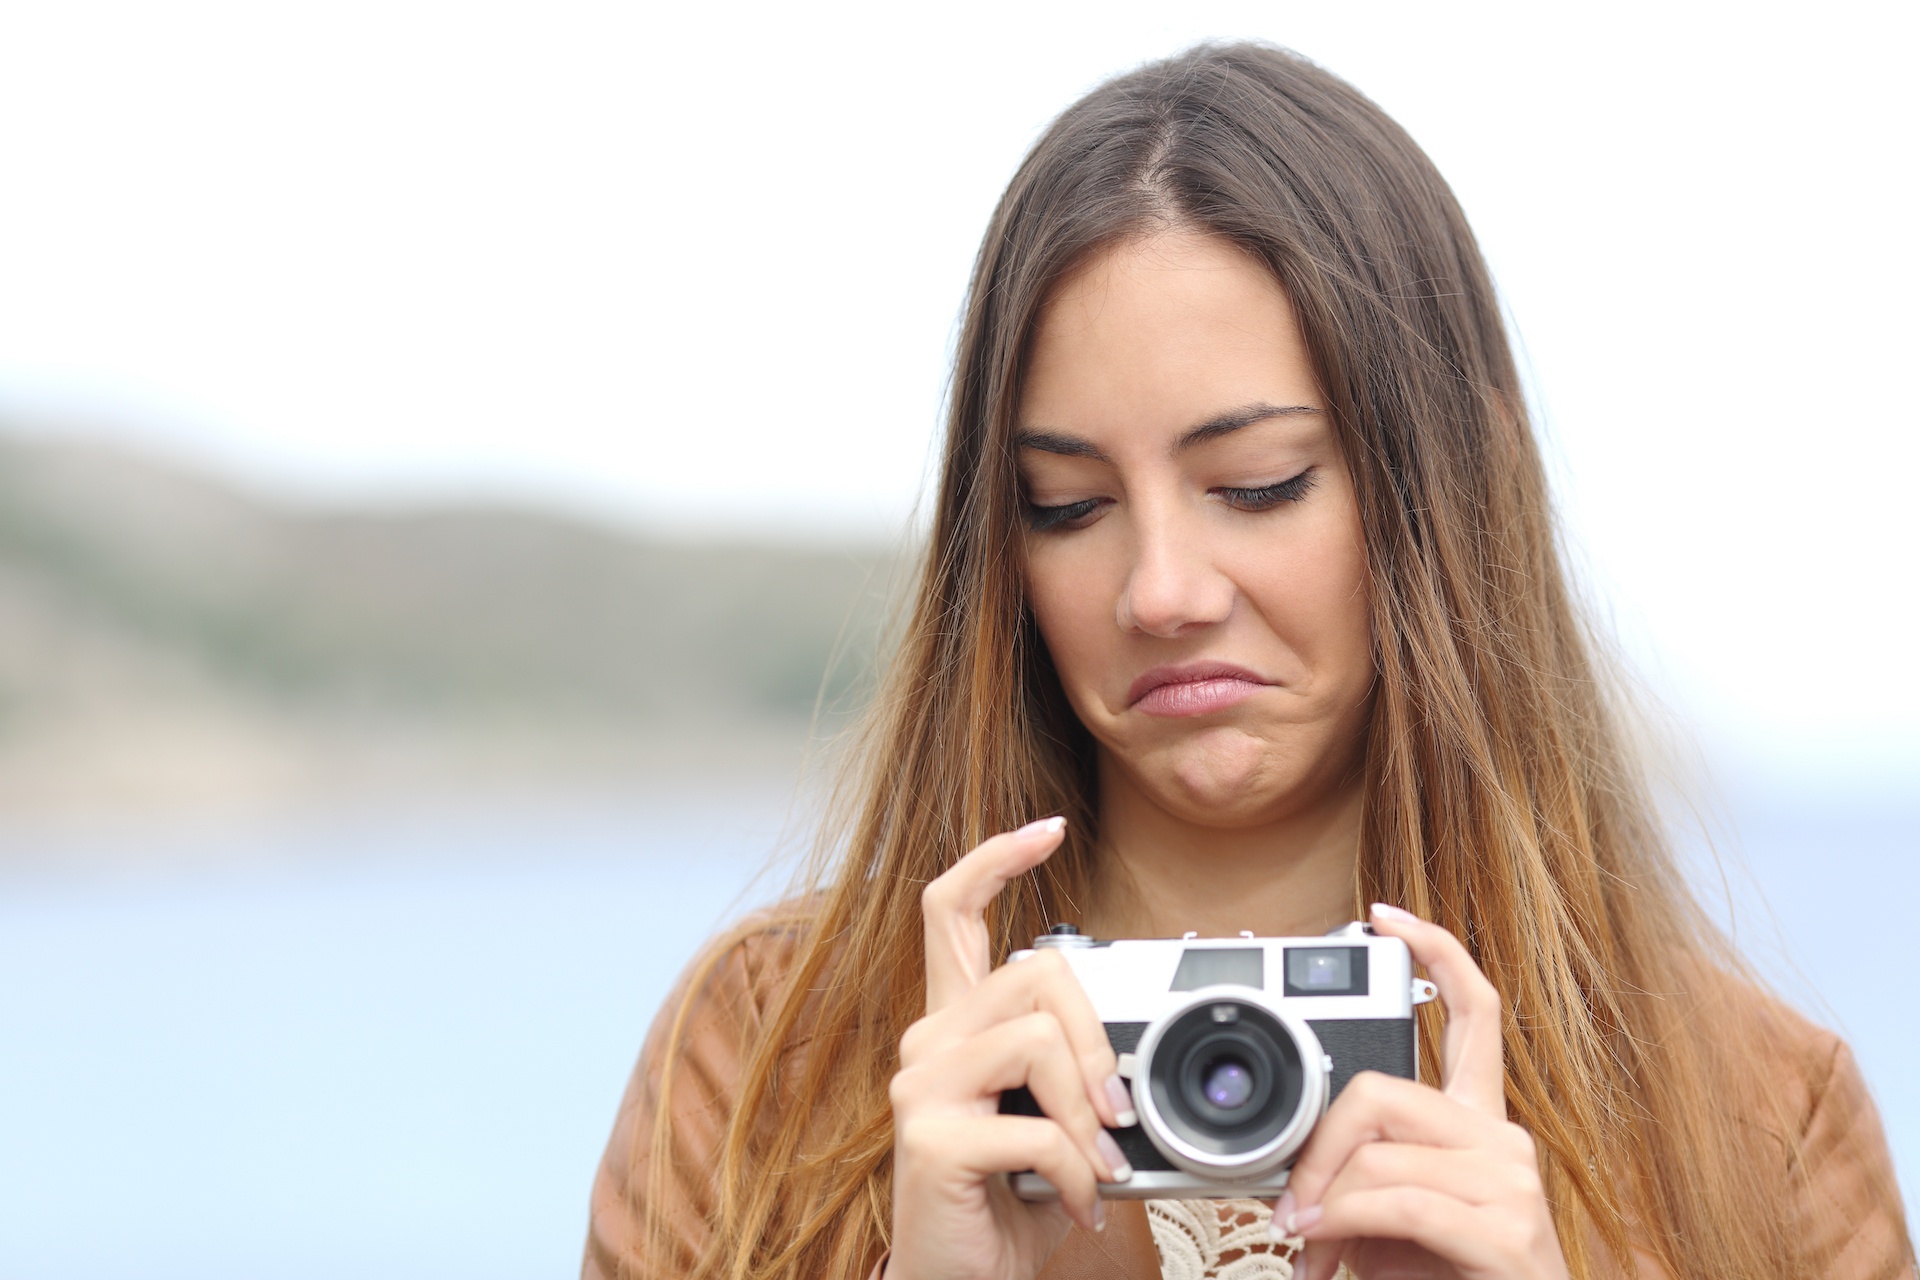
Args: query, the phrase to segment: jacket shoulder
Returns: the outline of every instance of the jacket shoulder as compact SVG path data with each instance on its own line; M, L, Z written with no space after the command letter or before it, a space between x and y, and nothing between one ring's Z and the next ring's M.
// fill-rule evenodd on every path
M1764 1123L1791 1147L1803 1137L1836 1087L1844 1092L1861 1077L1843 1037L1804 1014L1779 996L1737 974L1717 976L1703 994L1716 1008L1715 1022L1733 1032L1731 1047L1746 1064L1752 1087L1774 1102Z
M1790 1228L1807 1258L1819 1264L1817 1274L1890 1280L1915 1275L1915 1262L1902 1200L1882 1123L1864 1076L1844 1039L1772 994L1731 977L1719 997L1733 1016L1752 1071L1755 1096L1772 1102L1749 1113L1779 1142L1785 1162L1784 1192Z
M713 1022L757 1026L761 1015L782 990L814 924L813 902L798 898L756 911L734 926L719 933L704 946L682 974L657 1017L650 1041L669 1031L675 1013L684 1013L686 1033L703 1029Z
M708 1245L718 1200L721 1154L741 1090L744 1064L765 1032L765 1023L787 982L814 923L813 902L799 898L757 911L709 941L688 965L656 1015L627 1086L593 1186L583 1276L589 1279L687 1274Z

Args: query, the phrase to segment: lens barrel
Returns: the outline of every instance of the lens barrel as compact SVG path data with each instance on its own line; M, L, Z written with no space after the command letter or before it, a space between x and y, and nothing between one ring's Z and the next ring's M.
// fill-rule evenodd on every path
M1244 986L1216 986L1193 991L1181 1005L1145 1028L1137 1051L1134 1094L1144 1133L1174 1166L1211 1178L1237 1180L1262 1177L1289 1162L1325 1108L1328 1090L1323 1051L1311 1029L1299 1020L1272 1007Z

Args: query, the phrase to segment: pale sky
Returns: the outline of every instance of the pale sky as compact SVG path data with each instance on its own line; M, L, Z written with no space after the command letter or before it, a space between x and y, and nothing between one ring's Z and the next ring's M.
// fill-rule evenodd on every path
M820 537L901 530L924 482L967 265L999 189L1045 120L1102 76L1210 35L1287 43L1349 78L1405 123L1456 187L1487 251L1517 327L1579 559L1642 671L1713 747L1845 779L1920 771L1914 511L1920 417L1909 389L1916 337L1914 8L1909 4L1164 4L773 5L0 3L0 415L128 437L288 491L346 498L486 493L572 505L658 526Z

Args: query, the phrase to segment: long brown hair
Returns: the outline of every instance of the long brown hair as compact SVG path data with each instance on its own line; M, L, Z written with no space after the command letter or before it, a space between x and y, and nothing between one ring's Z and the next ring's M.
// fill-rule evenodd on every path
M1797 1272L1779 1208L1791 1159L1750 1115L1751 1057L1773 1005L1750 992L1739 966L1683 885L1563 573L1543 472L1491 282L1465 217L1431 162L1381 110L1339 79L1283 50L1243 44L1201 47L1112 80L1066 111L1034 146L999 204L976 262L960 341L932 532L899 645L809 892L791 908L795 956L745 1063L719 1166L718 1215L702 1277L860 1277L886 1246L890 1215L890 1082L900 1035L924 1010L920 889L986 836L1053 812L1070 817L1068 845L1001 900L990 920L1001 954L1075 910L1099 864L1091 741L1069 710L1022 597L1021 504L1009 441L1030 337L1052 287L1098 248L1174 226L1224 236L1264 262L1293 299L1357 489L1367 540L1377 669L1355 900L1396 902L1455 931L1505 997L1509 1113L1534 1134L1564 1246L1576 1277L1629 1261L1629 1238L1679 1277L1769 1277ZM648 1173L657 1179L672 1148L670 1108L655 1113ZM1439 1043L1432 1006L1423 1043Z

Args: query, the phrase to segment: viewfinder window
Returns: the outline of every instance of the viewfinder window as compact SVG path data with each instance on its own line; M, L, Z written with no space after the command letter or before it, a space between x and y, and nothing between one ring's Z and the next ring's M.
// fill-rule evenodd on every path
M1307 948L1287 948L1285 952L1285 994L1289 996L1337 996L1364 995L1368 994L1367 947L1311 947Z
M1184 951L1170 990L1175 991L1190 991L1211 985L1228 984L1260 989L1264 987L1264 950L1259 948L1190 948Z

